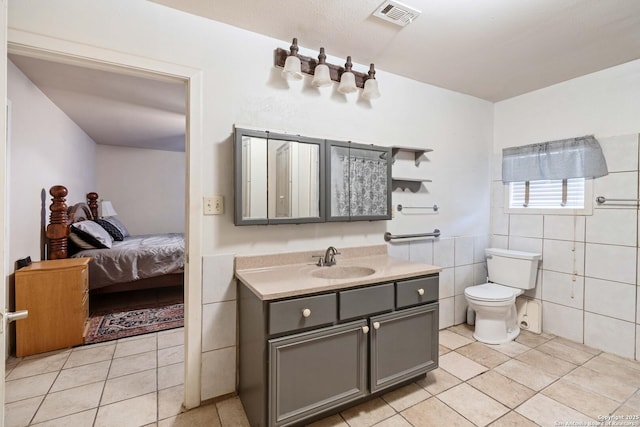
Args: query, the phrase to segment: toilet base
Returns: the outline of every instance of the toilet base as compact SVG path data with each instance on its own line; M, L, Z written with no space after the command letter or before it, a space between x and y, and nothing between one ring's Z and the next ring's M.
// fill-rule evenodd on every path
M493 307L489 308L485 307L476 311L475 328L473 336L477 341L492 345L503 344L514 340L520 333L520 328L517 322L517 318L514 301L505 308Z
M487 344L494 345L503 344L515 340L520 333L520 327L515 327L517 328L507 333L505 338L497 340L493 339L487 338L481 334L473 333L473 337L478 341ZM476 329L478 324L476 322Z

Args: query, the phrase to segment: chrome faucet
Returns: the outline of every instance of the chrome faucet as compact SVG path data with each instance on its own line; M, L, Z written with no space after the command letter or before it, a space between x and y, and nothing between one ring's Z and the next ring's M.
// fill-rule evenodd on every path
M328 247L325 253L324 260L324 266L332 266L336 264L335 255L336 255L340 254L335 247L331 246L329 247Z

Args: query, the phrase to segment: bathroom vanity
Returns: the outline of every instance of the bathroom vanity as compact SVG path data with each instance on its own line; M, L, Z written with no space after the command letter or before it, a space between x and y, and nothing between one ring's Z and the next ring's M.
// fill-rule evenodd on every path
M410 262L387 256L385 245L342 250L336 266L316 267L311 258L314 253L286 254L289 263L270 264L269 257L236 257L236 275L239 280L239 394L251 426L285 426L301 424L362 401L372 396L413 380L438 366L438 267Z

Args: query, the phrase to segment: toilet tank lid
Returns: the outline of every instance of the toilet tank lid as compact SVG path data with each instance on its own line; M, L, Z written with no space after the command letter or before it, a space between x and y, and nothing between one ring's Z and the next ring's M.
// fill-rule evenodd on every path
M505 257L522 259L531 260L541 260L542 255L538 253L510 250L506 249L492 248L486 248L485 253L487 256L492 255Z

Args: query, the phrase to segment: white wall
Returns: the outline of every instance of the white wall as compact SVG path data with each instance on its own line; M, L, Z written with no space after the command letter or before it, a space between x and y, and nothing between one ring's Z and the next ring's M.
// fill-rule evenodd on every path
M593 201L593 215L580 216L504 214L504 188L501 181L500 158L502 148L589 134L594 134L601 144L609 169L609 175L593 180L594 197L637 199L638 195L638 133L640 129L640 60L575 79L495 104L495 125L492 221L492 246L542 252L543 260L535 292L527 292L530 296L542 301L544 331L627 357L640 359L640 296L637 270L638 254L638 210L636 206L609 205L599 206Z
M489 231L490 154L493 135L493 105L486 101L417 82L379 70L376 75L383 97L370 103L336 93L336 84L326 92L312 88L309 77L290 88L273 65L273 49L288 46L291 40L276 40L141 0L23 0L9 4L9 30L22 30L28 35L42 35L84 44L82 48L69 53L91 56L95 47L202 70L203 94L203 138L201 142L202 194L189 194L195 198L210 195L223 195L226 203L225 215L203 217L203 310L202 398L207 399L235 389L235 337L235 285L233 279L233 255L361 245L381 242L384 231L396 233L430 231L437 227L442 230L443 237L487 235ZM430 147L435 150L418 170L406 163L409 172L434 180L418 194L394 194L394 204L438 204L443 208L437 213L397 214L393 221L238 227L233 226L233 176L232 133L234 124L325 138L383 145ZM308 46L309 50L301 48L301 54L314 56L317 46ZM327 58L330 63L342 63L345 59ZM365 70L369 67L355 64L354 69ZM404 173L401 161L397 173Z
M102 199L111 201L120 219L126 226L132 235L178 232L184 232L185 216L185 168L186 162L185 153L102 145L97 145L96 160L96 191Z
M12 273L16 260L29 255L35 261L40 260L43 243L43 226L49 222L48 208L51 203L51 197L48 192L52 185L65 185L69 191L67 206L84 200L84 195L95 188L95 180L92 166L95 162L95 143L36 87L10 60L8 66L8 96L11 102L9 148L9 239L10 245L9 256Z

